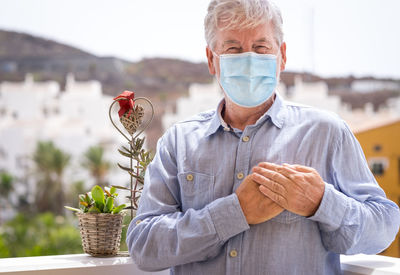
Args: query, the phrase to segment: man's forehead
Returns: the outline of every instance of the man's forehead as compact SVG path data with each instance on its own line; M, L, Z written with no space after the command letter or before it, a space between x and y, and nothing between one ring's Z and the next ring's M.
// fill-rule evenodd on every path
M252 43L256 43L273 44L275 40L272 23L267 23L265 24L261 24L255 27L251 28L243 28L235 29L237 28L229 29L217 29L216 36L219 45L234 44Z
M261 43L272 44L273 42L273 38L265 37L256 37L253 39L251 39L251 42L256 43ZM244 41L241 41L241 39L233 38L229 38L222 40L223 44L222 42L223 45L232 44L240 44Z
M261 37L257 38L251 39L252 42L261 42L272 43L273 41L273 39L272 38L264 37ZM229 38L225 39L223 41L224 44L228 44L241 43L241 39Z

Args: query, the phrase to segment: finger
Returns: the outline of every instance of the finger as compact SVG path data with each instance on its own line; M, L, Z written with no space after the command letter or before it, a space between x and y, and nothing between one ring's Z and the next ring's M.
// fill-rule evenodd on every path
M287 178L291 180L295 180L294 179L299 173L298 171L291 168L291 166L289 166L285 165L278 169L278 172L285 176Z
M277 171L278 168L282 166L281 165L273 164L275 163L266 162L262 162L258 164L258 167L262 167L270 170Z
M252 175L252 179L257 183L264 186L272 191L272 192L277 193L281 195L286 195L286 190L282 185L277 182L271 180L267 178L262 175L257 173L253 173Z
M259 191L267 197L269 198L280 206L284 208L287 204L287 201L285 197L275 193L266 187L262 185L259 186Z
M289 164L285 163L284 165L283 163L283 167L289 167L299 172L304 172L306 173L313 172L313 168L297 164Z
M285 176L274 170L272 170L258 166L253 169L254 172L262 175L267 178L279 183L283 185L287 185L291 183L290 182Z
M300 185L304 182L305 176L305 174L301 172L299 172L286 166L283 166L283 167L279 169L279 172L287 178L293 183L296 185Z

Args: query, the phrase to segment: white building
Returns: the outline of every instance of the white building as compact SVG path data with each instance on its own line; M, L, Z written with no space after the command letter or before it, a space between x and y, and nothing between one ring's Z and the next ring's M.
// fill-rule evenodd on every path
M388 108L381 108L378 112L374 112L372 105L367 103L364 109L356 110L352 110L348 104L342 103L340 97L335 95L329 95L327 85L324 81L314 82L304 82L299 75L295 77L294 86L287 89L281 81L277 89L286 100L330 111L336 113L349 124L350 128L354 131L367 127L374 124L392 120L400 117L400 98L389 99ZM172 124L185 119L200 112L215 108L223 96L217 81L215 81L211 84L194 84L189 87L189 96L178 99L176 105L176 112L167 111L162 120L164 130L171 126ZM393 84L389 83L387 87ZM361 82L366 84L368 82Z
M192 84L189 88L189 96L185 97L179 98L176 103L176 111L175 113L170 110L166 112L162 118L162 125L164 130L168 129L171 126L175 123L197 114L201 112L206 111L212 109L216 109L218 104L222 100L223 95L218 82L214 81L210 84Z
M400 88L400 82L390 81L374 80L370 79L372 80L356 80L352 82L351 86L351 90L355 91L356 92L366 93L378 91L383 90L399 90Z
M284 97L290 101L318 108L331 111L339 114L347 112L347 108L342 105L341 101L339 96L332 96L328 94L328 87L326 83L322 81L316 82L303 82L303 81L300 75L295 76L294 85L288 92L288 96Z
M175 123L186 119L201 112L209 110L216 109L219 103L223 97L223 93L221 88L215 79L211 84L201 84L195 83L189 86L189 93L188 97L183 97L178 99L176 103L176 112L169 110L163 115L162 121L163 129L166 130ZM280 83L278 89L282 93L286 93L286 88L284 84Z
M24 82L16 83L4 82L0 84L0 170L6 171L19 178L27 178L32 171L32 156L38 141L53 141L55 145L71 155L71 164L65 175L65 183L71 183L82 179L89 184L93 183L91 178L82 167L83 154L90 146L101 145L105 148L105 158L111 162L114 168L109 175L109 183L117 185L126 185L129 179L128 174L116 167L116 162L125 163L125 159L116 150L122 145L127 145L127 141L113 128L108 116L109 105L113 102L112 97L102 94L101 84L97 81L77 82L72 75L68 75L65 91L61 91L59 85L55 81L41 82L34 82L32 76L28 75ZM114 113L113 118L118 120L118 116Z

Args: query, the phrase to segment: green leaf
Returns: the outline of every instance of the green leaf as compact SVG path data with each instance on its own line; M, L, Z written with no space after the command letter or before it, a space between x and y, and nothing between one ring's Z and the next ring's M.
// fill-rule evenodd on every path
M110 213L114 205L114 198L112 197L108 197L106 201L106 203L104 209L104 213Z
M97 207L93 205L93 206L89 208L88 213L101 213L101 212Z
M118 152L122 155L129 158L133 158L134 157L133 154L129 153L127 153L119 149L118 148Z
M121 204L123 205L118 205L120 206L116 207L112 210L112 214L118 214L121 210L125 208L126 206L125 204Z
M83 202L85 202L85 195L84 194L80 194L79 196L79 200Z
M104 211L105 203L99 203L95 202L95 206L100 210L100 212L104 213Z
M114 185L112 186L116 188L116 189L129 190L130 192L131 189L126 187Z
M126 147L125 146L121 146L123 147L121 148L125 150L125 153L132 155L134 155L134 151L132 151Z
M143 184L144 182L144 178L143 177L139 175L140 176L134 175L136 174L129 173L133 178L137 179L139 183Z
M87 213L89 208L82 205L80 205L80 209L83 213Z
M125 167L121 165L118 163L117 162L118 167L119 167L124 170L129 172L133 172L133 169L129 168L130 167Z
M87 204L91 204L91 199L92 201L91 194L89 192L85 194L85 201Z
M116 192L116 189L113 185L110 189L110 193L113 194Z
M104 193L101 187L97 185L93 187L91 191L92 197L95 202L100 205L105 203L105 198Z
M80 209L75 208L68 206L64 206L65 208L69 210L78 212L82 212L82 210Z

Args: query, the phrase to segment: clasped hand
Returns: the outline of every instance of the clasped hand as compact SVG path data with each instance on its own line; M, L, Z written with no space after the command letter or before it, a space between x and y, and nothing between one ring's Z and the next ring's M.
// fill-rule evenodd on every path
M251 174L252 179L259 184L260 184L259 189L262 193L284 209L299 215L308 217L314 215L318 208L322 199L325 187L325 183L317 171L312 168L300 165L290 165L288 164L278 165L266 162L262 162L257 166L253 168L253 174Z
M306 217L311 216L315 213L319 206L324 192L325 185L322 179L316 170L309 167L298 165L278 165L266 162L262 162L257 166L252 169L252 173L246 177L236 191L241 207L248 223L251 224L256 224L264 222L278 215L285 209L292 212Z

